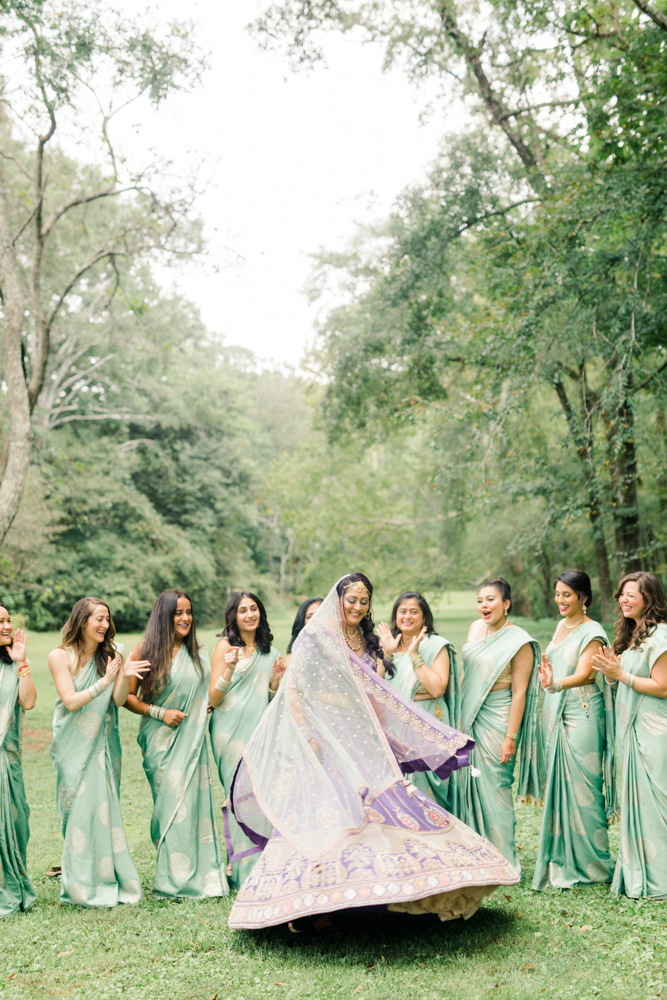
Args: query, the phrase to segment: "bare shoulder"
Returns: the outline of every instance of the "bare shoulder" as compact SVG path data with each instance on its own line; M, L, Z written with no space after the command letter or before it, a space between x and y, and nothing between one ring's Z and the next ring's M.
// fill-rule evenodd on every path
M214 650L214 656L217 652L218 654L222 653L225 654L230 651L232 647L229 641L226 637L221 637L217 643Z
M133 647L133 648L129 656L129 659L136 661L142 660L142 650L143 642L141 641Z
M70 653L62 647L57 647L50 652L48 658L48 665L51 671L59 671L66 670L69 674L70 670Z
M475 641L479 637L486 627L484 622L479 618L471 623L468 635L468 641Z

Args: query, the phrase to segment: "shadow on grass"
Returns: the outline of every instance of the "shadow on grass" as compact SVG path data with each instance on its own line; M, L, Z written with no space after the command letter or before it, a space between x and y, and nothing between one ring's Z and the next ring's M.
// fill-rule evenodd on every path
M470 956L481 953L516 935L517 923L515 917L505 910L483 907L468 922L461 919L441 923L436 917L383 913L356 913L352 910L335 913L335 929L319 933L309 928L298 934L291 933L286 924L260 931L236 931L232 947L247 954L253 952L270 952L274 958L319 966L324 961L345 963L391 961L392 966L410 965L423 956L425 961L438 957L454 958L459 954Z

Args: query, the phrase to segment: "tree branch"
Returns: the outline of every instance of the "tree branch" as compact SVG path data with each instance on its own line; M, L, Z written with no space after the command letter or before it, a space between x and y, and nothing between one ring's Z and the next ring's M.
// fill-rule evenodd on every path
M662 30L667 32L667 17L652 4L647 0L632 0L639 9L650 17Z

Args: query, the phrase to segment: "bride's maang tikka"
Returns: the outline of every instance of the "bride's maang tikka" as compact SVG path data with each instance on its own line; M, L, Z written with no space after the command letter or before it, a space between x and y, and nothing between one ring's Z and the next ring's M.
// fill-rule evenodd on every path
M351 590L355 590L358 597L362 597L366 596L370 601L370 593L367 588L362 581L354 581L345 587L344 594Z

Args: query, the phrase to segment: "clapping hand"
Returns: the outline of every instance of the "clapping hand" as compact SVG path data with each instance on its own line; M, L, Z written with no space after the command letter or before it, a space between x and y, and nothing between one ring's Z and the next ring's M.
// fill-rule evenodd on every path
M397 637L393 636L389 625L382 621L378 626L379 640L383 650L389 657L395 653L402 638L401 632Z
M112 659L111 657L107 657L107 663L105 675L105 678L108 682L107 686L114 681L121 667L121 659L118 655Z
M22 629L17 628L13 635L12 645L8 647L8 652L11 659L15 662L21 664L25 662L26 655L27 635Z
M619 680L623 672L620 659L613 651L612 647L604 646L602 652L593 656L591 662L592 667L603 674L607 679L612 684Z
M420 643L425 637L427 633L426 625L421 630L412 640L408 648L408 652L411 657L417 655Z
M542 653L541 664L538 665L538 671L541 683L544 689L547 690L553 685L553 669L546 654Z
M129 658L125 663L123 668L125 678L136 677L141 680L146 673L150 670L151 662L146 660L136 661Z

